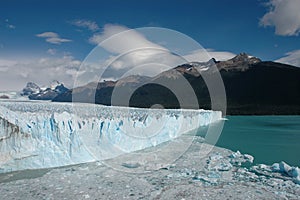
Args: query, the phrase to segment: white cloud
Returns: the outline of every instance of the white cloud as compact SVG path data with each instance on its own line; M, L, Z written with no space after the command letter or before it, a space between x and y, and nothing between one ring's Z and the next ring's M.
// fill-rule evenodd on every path
M135 30L134 29L130 29L124 26L108 24L106 25L105 25L102 33L100 34L96 34L91 37L89 41L93 44L98 44L108 51L114 53L122 54L123 53L134 50L135 49L147 48L151 48L166 49L161 46L151 42L147 39L141 34Z
M48 42L54 44L60 44L66 42L71 42L72 40L61 38L57 33L53 32L43 32L45 33L38 34L35 36L42 38L46 38L46 42Z
M268 4L267 2L267 7L269 8L269 12L268 12L264 15L260 21L260 24L266 27L267 26L274 26L275 28L275 32L277 35L288 36L297 36L300 32L300 14L299 10L300 6L300 0L270 0Z
M16 27L16 26L10 23L9 24L9 19L5 19L4 21L5 25L8 29L15 29Z
M46 85L54 79L64 82L67 86L72 87L75 79L79 74L81 78L79 82L83 84L93 81L99 81L100 78L105 79L117 79L125 75L136 74L152 76L186 62L186 60L191 61L207 61L210 57L214 57L219 60L231 58L234 54L227 52L220 52L212 50L208 51L209 55L203 50L194 51L182 57L175 55L164 47L148 40L145 36L135 30L129 29L127 27L114 25L106 25L101 33L94 34L94 36L89 40L95 44L99 44L102 48L109 52L108 56L99 58L97 54L92 60L88 60L81 66L81 62L68 55L58 58L42 58L30 60L21 59L16 61L0 59L0 90L19 90L23 88L27 81L33 81L40 85ZM37 37L44 38L49 42L54 43L60 43L67 39L60 38L58 34L54 32L45 32L37 35ZM97 77L101 74L101 70L106 70L107 65L111 66L102 77ZM56 49L48 49L48 53L52 55L56 53ZM123 55L120 57L116 56Z
M18 62L14 60L1 59L0 61L1 61L0 63L0 67L7 67L13 65L14 65Z
M98 71L99 71L109 65L109 68L102 78L106 79L111 78L117 79L126 74L127 75L136 74L148 76L154 76L179 64L185 63L184 59L173 54L169 50L162 46L150 41L146 37L136 30L127 28L128 27L117 25L108 24L103 27L103 32L94 34L90 39L90 43L98 45L110 53L110 55L104 60L102 65ZM89 75L100 74L94 71ZM88 78L89 80L93 78Z
M82 19L80 20L75 20L71 22L70 23L74 25L82 28L86 28L90 30L91 31L95 31L99 30L99 27L96 22L88 20L84 20Z
M68 39L58 38L47 38L46 41L53 44L60 44L66 42L70 42L72 41Z
M112 53L119 54L123 54L129 52L133 56L132 60L137 62L142 61L149 58L156 60L158 54L154 52L158 52L161 54L164 50L164 56L166 56L165 52L169 52L171 54L166 48L150 41L141 34L135 30L122 26L109 24L105 26L103 32L100 34L95 34L91 37L89 41L94 44L98 44L106 50ZM220 51L216 51L212 49L203 49L194 51L187 55L182 56L189 61L196 61L203 62L208 61L212 56L218 60L227 60L237 55L230 52ZM122 68L121 67L120 63L117 63L118 68ZM135 53L134 50L138 50ZM112 56L110 60L113 58Z
M17 27L11 24L9 24L6 26L10 29L15 29Z
M81 62L77 60L70 56L65 56L61 58L38 58L30 60L19 59L18 61L14 60L0 59L0 91L7 90L11 90L20 91L24 87L27 82L32 81L36 83L41 86L47 85L53 80L58 80L64 83L69 87L72 87L74 80L77 75Z
M45 38L58 37L60 36L56 33L52 32L45 32L43 33L35 35L38 37Z
M16 63L17 62L13 60L9 60L4 59L0 60L1 65L0 63L0 72L2 73L7 71L11 65L15 65Z
M47 50L47 53L51 55L55 55L56 53L56 49L53 49L51 48Z
M192 54L186 55L183 57L190 62L194 61L197 62L205 62L209 60L210 58L214 58L219 61L222 61L227 60L232 58L237 55L235 54L230 52L222 51L216 51L212 49L205 49L207 50L201 49L203 50L197 50L190 53Z
M103 32L101 33L94 34L89 40L92 44L96 44L96 45L100 43L114 35L122 32L130 30L130 29L124 26L119 25L107 24L106 24L103 29Z
M300 49L298 50L292 51L285 54L285 57L283 57L275 61L277 62L293 65L299 67L300 67Z
M85 69L86 73L84 76L82 83L86 81L94 80L96 74L100 74L108 66L110 67L106 70L102 77L97 77L103 79L112 78L117 79L125 74L127 75L136 74L150 76L154 76L164 71L184 63L192 61L207 62L211 57L215 57L218 60L226 60L235 56L235 54L228 52L220 52L209 49L208 52L204 49L185 53L187 54L181 57L174 54L166 48L167 44L161 43L160 45L149 40L146 37L136 30L127 28L128 27L117 25L108 24L103 27L103 32L94 34L90 39L90 43L98 45L110 53L109 56L103 59L101 64L97 60L96 63L90 62L89 66L96 66L95 68L89 69ZM99 55L104 52L100 51L97 53L93 53L97 58L96 54Z

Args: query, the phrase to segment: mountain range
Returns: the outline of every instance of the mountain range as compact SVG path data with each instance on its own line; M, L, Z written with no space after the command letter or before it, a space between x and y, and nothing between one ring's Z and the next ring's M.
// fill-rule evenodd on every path
M21 93L22 96L29 96L27 97L31 100L52 100L57 96L68 91L69 89L67 88L61 83L55 80L53 81L52 81L49 87L42 88L40 87L36 84L32 82L28 82L26 86L23 89Z
M212 59L207 62L192 62L180 65L170 70L161 73L154 77L134 75L126 77L116 81L92 82L86 85L72 89L66 91L56 95L52 100L58 102L69 102L74 101L110 105L140 107L149 108L155 105L160 105L166 108L198 108L211 109L211 101L208 89L202 75L216 72L210 70L212 65L216 65L224 83L227 99L227 114L232 115L262 115L285 114L300 114L300 68L293 66L275 62L267 61L263 61L258 58L249 55L245 53L241 53L233 58L225 61L219 61ZM179 80L183 76L192 87L197 97L198 102L180 104L172 90L157 83L164 83L167 85L175 85L178 91L183 91L187 88L179 83L183 80ZM111 98L114 94L113 91L118 91L118 98ZM129 94L131 94L129 99L125 98Z

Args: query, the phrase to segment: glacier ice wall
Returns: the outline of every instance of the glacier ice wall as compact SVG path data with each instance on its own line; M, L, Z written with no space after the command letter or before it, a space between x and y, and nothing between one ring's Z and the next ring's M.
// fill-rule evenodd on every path
M170 140L190 131L219 120L222 118L222 113L217 111L193 110L183 110L185 109L171 110L144 109L136 108L114 107L86 104L79 104L61 103L39 102L0 102L0 172L4 172L27 169L47 168L96 161L111 158L126 153L154 146Z

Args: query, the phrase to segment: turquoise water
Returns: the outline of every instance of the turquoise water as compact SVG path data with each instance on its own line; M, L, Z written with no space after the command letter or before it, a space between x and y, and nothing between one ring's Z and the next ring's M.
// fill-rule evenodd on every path
M235 151L238 150L242 153L247 153L253 155L255 158L255 163L260 163L271 164L275 162L286 161L288 164L293 165L300 166L300 116L228 116L226 122L225 120L224 128L216 145L222 147Z

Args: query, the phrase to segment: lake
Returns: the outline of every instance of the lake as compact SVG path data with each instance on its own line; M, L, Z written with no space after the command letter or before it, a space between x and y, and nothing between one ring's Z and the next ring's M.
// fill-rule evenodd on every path
M284 161L291 165L300 166L300 116L227 116L227 120L225 121L224 128L218 141L216 146L223 147L235 151L239 150L242 153L247 153L253 155L255 159L254 162L257 163L272 164L276 162ZM201 130L197 134L202 135Z

